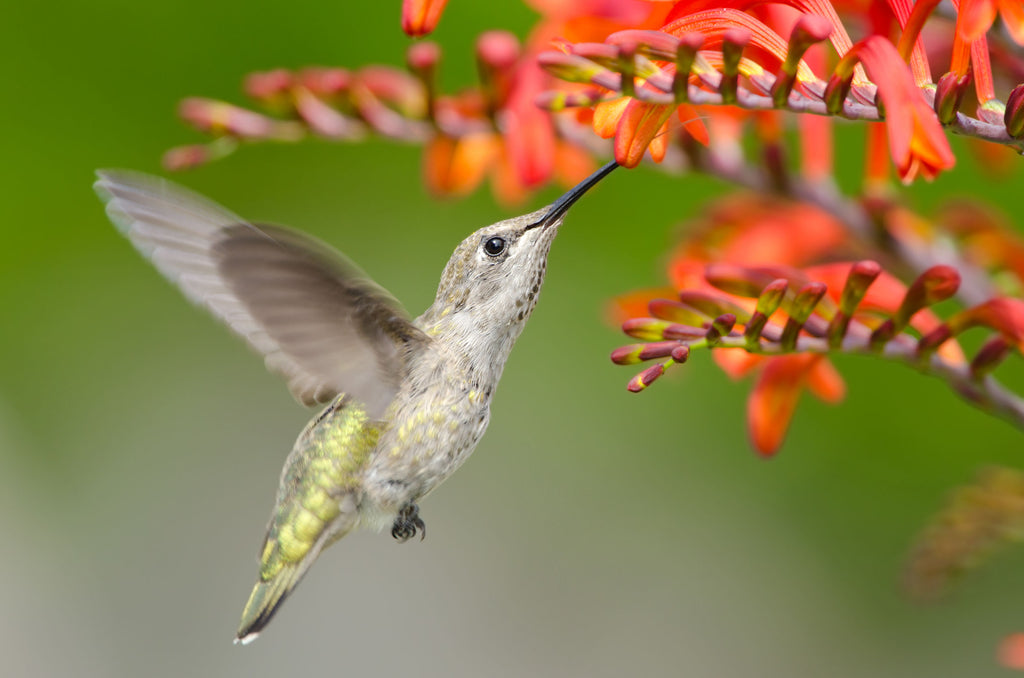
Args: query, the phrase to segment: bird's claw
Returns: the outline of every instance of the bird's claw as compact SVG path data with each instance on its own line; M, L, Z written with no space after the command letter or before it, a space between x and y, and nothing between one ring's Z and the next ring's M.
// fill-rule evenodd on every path
M419 516L419 510L417 504L408 504L399 511L392 528L391 534L399 543L403 543L420 532L421 536L421 541L425 538L426 530L424 521Z

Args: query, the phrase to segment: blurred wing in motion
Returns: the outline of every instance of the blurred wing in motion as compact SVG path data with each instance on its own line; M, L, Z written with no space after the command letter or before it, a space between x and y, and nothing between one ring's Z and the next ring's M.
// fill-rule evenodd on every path
M284 376L293 395L307 406L327 402L340 393L347 393L365 404L370 417L379 417L390 403L404 374L406 347L430 340L412 324L397 300L338 252L312 238L286 228L251 224L202 196L159 178L133 172L102 170L94 186L115 226L169 279L179 286L190 300L209 309L265 357L266 367Z

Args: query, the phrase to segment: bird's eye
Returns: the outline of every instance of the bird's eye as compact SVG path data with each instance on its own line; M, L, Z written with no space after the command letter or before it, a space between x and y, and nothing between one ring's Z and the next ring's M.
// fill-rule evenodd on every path
M504 252L506 248L506 242L504 238L498 237L492 237L485 242L483 246L484 252L491 257L496 257Z

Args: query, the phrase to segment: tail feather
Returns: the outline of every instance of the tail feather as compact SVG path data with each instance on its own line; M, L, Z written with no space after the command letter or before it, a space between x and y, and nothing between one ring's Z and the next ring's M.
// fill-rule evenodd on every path
M297 559L291 559L279 540L280 534L276 524L271 525L262 550L261 573L244 609L235 642L245 645L253 641L270 621L280 606L300 581L323 549L346 535L353 527L355 520L352 515L340 525L337 520L329 528L322 531L316 541Z
M243 611L235 642L245 645L253 641L270 621L282 603L299 582L307 569L302 563L286 564L270 581L258 581L255 586Z

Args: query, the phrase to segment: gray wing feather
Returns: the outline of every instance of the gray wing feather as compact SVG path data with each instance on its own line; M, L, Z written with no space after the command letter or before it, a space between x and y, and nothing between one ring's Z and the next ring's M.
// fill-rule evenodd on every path
M371 416L379 416L391 401L405 372L404 352L412 344L430 340L412 324L398 302L339 253L312 238L281 227L251 224L206 198L164 180L135 172L101 170L95 186L113 223L168 279L177 284L191 301L210 310L265 357L267 368L284 376L293 395L306 405L327 402L342 391L365 403Z

